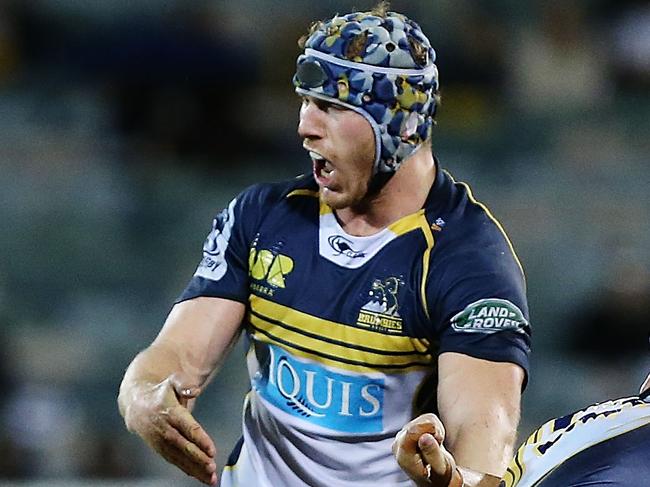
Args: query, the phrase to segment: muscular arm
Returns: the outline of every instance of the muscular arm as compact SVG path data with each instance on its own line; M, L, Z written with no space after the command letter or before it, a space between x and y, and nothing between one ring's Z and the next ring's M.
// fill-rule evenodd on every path
M208 484L216 484L216 466L213 459L216 450L212 441L190 413L193 401L198 396L222 363L237 340L246 308L242 303L218 298L199 297L174 306L158 336L151 345L137 355L128 368L121 384L118 399L119 409L129 430L141 436L143 440L166 459L187 473Z
M440 418L430 413L422 415L408 423L398 434L393 445L393 451L399 464L418 486L449 487L497 487L511 457L520 413L520 394L524 373L519 366L509 363L492 362L457 353L443 353L439 358L438 406Z
M494 362L478 359L457 353L444 353L439 358L439 372L438 403L440 418L446 431L445 444L463 473L466 485L483 485L475 483L484 476L471 472L485 473L500 478L504 473L511 458L520 414L520 393L524 376L523 370L515 364Z
M120 390L119 405L123 416L128 402L130 389L142 383L156 383L174 375L188 385L201 390L223 362L239 336L239 328L243 319L245 310L244 305L238 302L217 298L200 297L177 304L173 307L163 327L152 344L137 355L126 371Z

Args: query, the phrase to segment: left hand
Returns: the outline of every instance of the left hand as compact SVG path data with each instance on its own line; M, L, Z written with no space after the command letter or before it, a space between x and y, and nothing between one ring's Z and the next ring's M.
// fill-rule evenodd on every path
M415 418L404 426L396 436L392 446L393 453L399 465L419 487L447 487L452 477L452 473L456 470L456 463L451 454L444 448L443 443L445 436L445 429L440 420L436 415L429 413Z

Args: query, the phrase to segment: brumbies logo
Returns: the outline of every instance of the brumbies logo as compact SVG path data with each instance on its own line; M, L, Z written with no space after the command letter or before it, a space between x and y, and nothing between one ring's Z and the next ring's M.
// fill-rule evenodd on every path
M399 277L389 277L384 280L375 279L372 284L369 294L370 299L361 309L357 319L358 326L393 334L398 334L402 332L402 319L399 313L398 293L400 286L404 284L403 280Z
M343 254L351 258L360 258L365 257L366 254L364 252L355 250L352 247L353 242L349 239L343 236L339 235L332 235L328 238L328 242L331 248L336 252L334 255L339 255Z
M528 327L528 322L519 308L508 300L493 298L488 299L482 299L470 304L462 311L451 318L451 326L457 331L477 333L493 333L508 330L524 333L524 329Z

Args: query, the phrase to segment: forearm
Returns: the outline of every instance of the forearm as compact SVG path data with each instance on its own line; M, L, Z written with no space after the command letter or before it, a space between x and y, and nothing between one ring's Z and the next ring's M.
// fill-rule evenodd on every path
M184 387L192 388L191 396L196 397L220 367L238 339L245 308L241 303L215 298L197 298L174 305L159 335L150 346L138 354L127 370L121 385L118 400L120 412L124 416L127 407L143 393L150 391L152 387L168 379L174 379ZM183 404L191 408L191 403Z
M496 407L473 414L467 410L466 422L456 427L450 426L458 423L460 419L448 423L447 435L445 445L453 456L458 466L469 471L480 472L501 478L511 459L516 437L516 433L519 420L519 409L513 406L508 408L502 407ZM472 417L480 419L472 421Z
M498 487L509 462L516 437L516 427L518 420L518 412L512 416L504 416L503 421L496 421L487 417L479 424L466 423L445 440L446 448L450 455L448 467L453 473L449 478L448 487Z
M505 438L500 441L493 441L491 446L483 447L488 443L483 439L475 437L471 444L460 441L455 450L452 448L449 455L447 468L450 473L447 477L449 480L442 483L446 487L499 487L502 476L505 471L514 439L514 434L513 439ZM474 468L466 466L471 464ZM458 461L459 457L463 461Z
M440 416L446 431L445 446L452 455L462 472L467 487L498 485L498 480L505 472L512 457L520 415L520 392L524 374L522 369L516 365L507 363L494 363L457 354L444 354L440 362L441 377L438 396Z

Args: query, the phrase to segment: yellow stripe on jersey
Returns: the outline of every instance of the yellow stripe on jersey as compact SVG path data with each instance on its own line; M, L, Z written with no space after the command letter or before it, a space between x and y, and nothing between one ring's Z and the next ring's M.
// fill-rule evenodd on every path
M504 487L513 487L514 483L514 474L511 469L510 467L509 467L503 477L504 483Z
M255 340L289 349L293 355L307 359L313 360L325 365L339 368L351 372L364 373L381 370L383 372L389 371L394 372L410 372L416 370L430 370L431 364L412 363L397 365L381 365L359 362L349 359L340 357L330 356L320 350L307 350L297 345L278 340L255 331L252 335Z
M371 330L361 329L314 316L268 300L252 294L249 299L252 310L270 320L292 326L302 332L318 335L324 340L333 340L348 344L352 346L364 347L384 352L397 353L403 352L419 354L427 354L429 344L428 340L396 335L386 335Z
M422 209L414 213L405 216L388 226L388 229L398 236L403 235L413 230L420 228L421 224L422 217L424 214L424 210Z
M477 205L482 209L498 228L504 237L515 260L525 280L525 274L521 263L514 249L514 247L501 224L493 215L487 207L481 201L476 200L470 187L466 182L456 182L451 174L445 171L454 184L460 184L466 189L469 199L472 203Z
M330 207L325 203L321 200L320 203L319 215L322 216L328 214L333 213L333 211L331 207Z
M426 279L428 275L430 254L434 244L434 237L428 222L424 216L425 210L421 210L402 218L388 227L392 231L397 235L402 235L416 229L421 229L424 235L427 245L422 257L423 265L422 279L420 293L421 291L421 298L425 314L429 319L429 313L426 294Z
M430 367L432 357L428 350L428 341L404 336L388 335L361 329L312 316L266 300L256 296L250 296L251 312L249 318L256 338L262 341L292 348L299 355L332 365L353 370L384 369L403 369L415 367Z
M407 215L390 224L387 228L397 236L400 236L422 227L423 224L422 219L424 215L424 208L415 212ZM328 205L321 201L320 206L320 216L334 212Z
M314 351L316 355L347 363L359 365L364 364L372 367L389 368L407 367L413 365L430 365L431 356L418 354L397 354L381 353L368 349L355 349L344 343L333 343L317 337L309 336L285 327L278 325L252 314L249 321L255 330L275 342L287 345L305 351Z
M512 481L511 486L515 486L523 476L525 470L525 466L523 462L524 449L523 445L517 452L510 464L508 471L510 471L512 476ZM531 435L532 438L535 435Z
M302 189L298 189L289 193L286 197L288 198L294 196L307 196L319 198L319 192L318 190Z
M427 297L426 292L426 280L429 272L430 254L435 244L435 240L429 224L424 215L423 211L420 220L420 227L424 235L427 245L427 247L423 253L422 279L420 293L421 291L421 298L424 311L428 319L430 318L429 314Z

